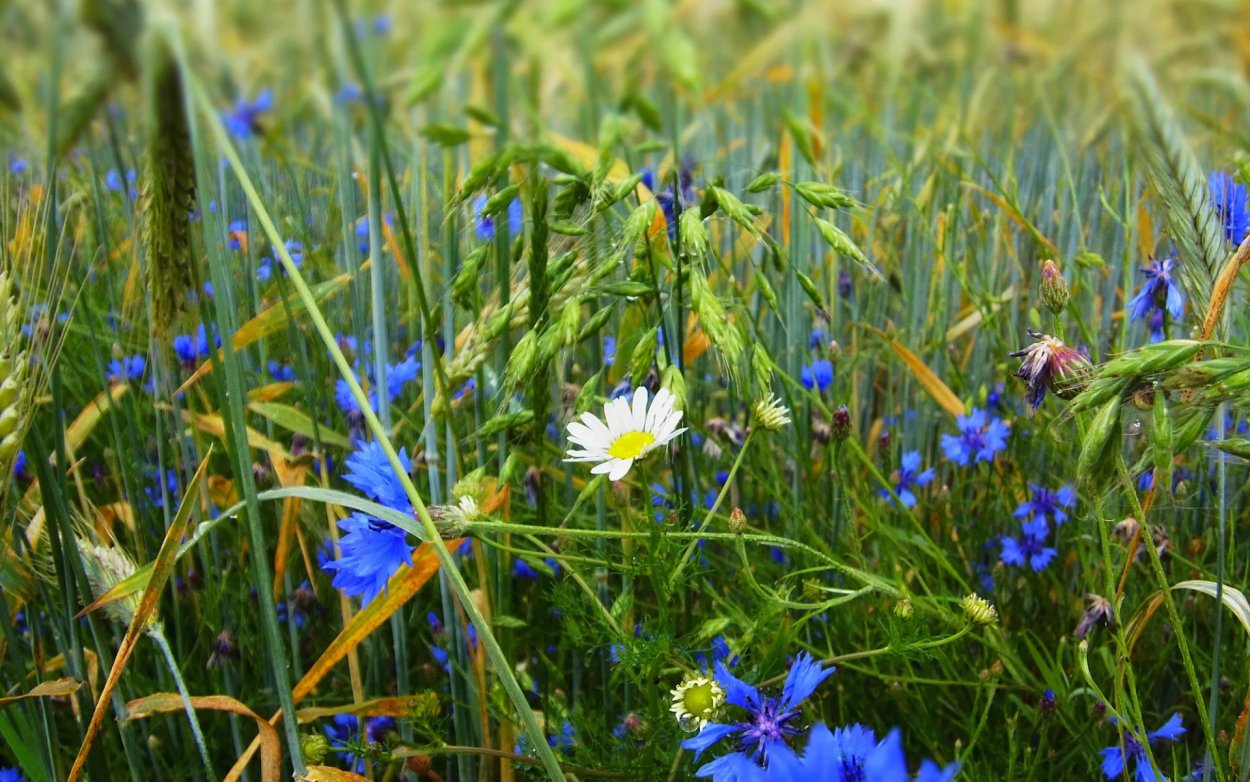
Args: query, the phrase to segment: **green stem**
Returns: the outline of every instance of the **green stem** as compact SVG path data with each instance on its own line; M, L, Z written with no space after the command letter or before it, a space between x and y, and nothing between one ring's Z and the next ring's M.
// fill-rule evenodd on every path
M439 560L441 570L452 587L465 613L477 629L480 641L492 663L494 672L513 704L533 746L552 780L559 782L565 777L547 739L488 623L478 608L454 558L441 538L424 502L399 458L387 432L380 422L318 306L316 299L290 255L224 128L212 103L197 80L188 72L188 86L208 122L222 152L235 172L239 185L255 211L257 218L306 308L308 316L360 408L366 424L385 454L405 491L421 524L426 542ZM295 725L288 714L287 725Z
M217 778L209 757L206 742L188 690L182 676L176 659L160 624L154 624L148 628L148 634L161 650L182 700L195 742L205 769L206 777L210 782L214 782Z
M697 548L699 537L713 518L733 484L734 478L757 431L753 430L747 437L737 455L725 482L721 487L715 501L696 530L695 536L687 546L668 581L668 590L671 595L678 584L683 570Z
M1200 706L1203 702L1201 684L1198 678L1182 620L1176 606L1171 587L1164 569L1133 482L1121 452L1117 459L1117 468L1124 491L1136 518L1140 519L1146 549L1156 581L1162 595L1169 619L1173 625L1183 664L1203 729L1206 748L1214 768L1216 779L1220 782L1225 780L1224 769L1220 763L1210 714Z

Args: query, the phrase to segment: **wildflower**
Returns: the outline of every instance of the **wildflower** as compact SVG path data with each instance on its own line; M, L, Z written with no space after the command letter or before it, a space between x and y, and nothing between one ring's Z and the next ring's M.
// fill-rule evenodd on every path
M1046 689L1043 694L1039 702L1038 709L1041 716L1045 719L1052 719L1057 713L1058 709L1058 705L1055 693L1052 689Z
M1098 751L1102 758L1102 770L1107 779L1118 779L1122 777L1127 765L1134 765L1133 774L1139 782L1155 782L1160 779L1154 772L1149 762L1145 748L1133 733L1125 732L1123 738L1123 747L1118 744ZM1174 713L1160 728L1145 735L1147 740L1152 746L1161 742L1173 742L1186 732L1178 713Z
M330 723L323 728L326 739L330 742L330 748L341 756L350 768L359 773L364 772L364 760L349 749L354 745L377 743L395 730L395 720L389 717L370 717L365 722L365 734L363 740L356 734L360 718L351 714L339 714L332 717Z
M1070 295L1067 281L1053 260L1047 260L1043 262L1042 279L1040 286L1041 299L1045 307L1053 314L1057 315L1061 313L1066 306Z
M941 436L942 447L947 458L964 467L982 461L992 461L995 455L1006 448L1006 442L1011 429L1002 419L990 416L983 410L974 407L970 415L957 417L959 433L955 435L945 434Z
M846 440L850 433L852 424L849 409L843 404L833 411L830 427L831 438L835 442L840 443Z
M682 748L695 750L696 756L721 739L735 735L739 736L739 751L721 757L703 766L696 775L703 777L724 773L730 779L755 775L775 756L794 758L786 739L799 733L801 728L793 724L799 713L798 706L811 695L823 680L833 673L834 668L824 668L805 652L798 656L787 675L781 695L776 697L763 696L757 688L738 680L723 663L716 663L716 681L724 688L726 702L746 711L746 717L742 721L725 724L709 721L698 734L682 742Z
M141 379L146 367L146 360L144 356L136 354L131 356L111 360L108 369L108 378L111 383L123 383L128 381Z
M1032 491L1031 498L1018 506L1014 514L1016 518L1047 518L1057 526L1062 524L1067 520L1068 516L1065 509L1073 506L1076 500L1076 493L1072 486L1064 485L1055 491L1030 483Z
M859 724L838 728L831 732L824 723L819 723L811 728L809 741L802 758L795 766L783 770L791 772L784 778L796 779L805 776L830 782L907 782L911 779L901 744L901 735L897 729L891 731L886 738L878 742L874 731ZM959 763L954 763L940 769L932 760L924 760L915 778L915 782L949 782L959 770Z
M677 687L671 690L671 709L682 729L690 731L702 731L711 719L715 718L725 699L724 689L712 678L705 676L687 676Z
M0 768L0 782L26 782L26 779L21 772L19 768L15 767L8 767L4 768Z
M770 393L767 397L756 400L753 406L753 411L757 421L763 428L772 431L778 431L791 422L787 409L775 395Z
M223 122L231 134L241 138L259 135L262 131L260 116L273 108L273 95L271 90L264 89L259 92L254 100L250 102L243 98L237 99L232 111L223 113Z
M338 526L345 534L340 540L340 557L335 561L323 564L323 569L336 574L331 584L349 596L360 596L367 605L385 586L390 577L402 566L409 564L415 547L408 543L406 533L387 522L357 512L339 522ZM378 443L360 444L347 461L347 469L343 478L367 496L381 504L405 513L412 513L412 507L405 490L388 458ZM407 472L411 470L411 462L402 448L398 454L401 465Z
M227 247L231 250L246 250L248 242L247 221L243 220L236 220L230 222L228 226L227 239Z
M293 382L297 379L293 368L288 365L274 360L270 360L267 365L267 371L275 382Z
M387 455L377 441L367 443L357 443L357 449L345 460L347 471L344 475L345 480L368 497L387 507L406 513L412 513L412 506L406 491ZM406 473L412 471L412 462L402 447L396 456Z
M117 170L111 170L106 173L105 182L106 189L110 191L119 191L123 190L123 185L122 178ZM137 179L137 175L135 169L128 169L125 178L126 185L133 186ZM132 187L128 187L132 198L137 197L137 191Z
M1172 272L1177 263L1175 259L1169 258L1162 261L1152 258L1142 270L1147 279L1142 288L1129 303L1131 318L1135 320L1144 318L1151 313L1152 309L1165 310L1174 321L1182 318L1185 301L1185 296L1179 282L1172 277Z
M1027 399L1034 410L1038 408L1048 390L1062 399L1071 399L1081 390L1092 370L1092 365L1086 357L1076 350L1067 346L1061 341L1048 335L1030 331L1030 335L1036 340L1032 345L1010 354L1011 357L1023 357L1023 361L1015 376L1025 381L1028 387Z
M1086 608L1074 632L1078 639L1084 639L1096 624L1100 624L1109 628L1114 626L1114 610L1112 604L1107 599L1092 593L1085 594Z
M994 606L983 598L974 593L970 593L961 600L961 607L966 617L975 624L985 626L995 625L998 621L998 615Z
M804 365L801 370L800 379L804 387L811 389L816 388L822 393L827 390L833 381L833 363L828 359L818 359L811 365Z
M331 747L329 740L324 734L308 734L301 736L301 751L307 763L318 765L322 764Z
M1226 239L1234 245L1239 245L1250 229L1250 198L1245 187L1234 180L1232 176L1222 171L1215 171L1210 175L1208 184L1211 202L1222 222Z
M934 479L934 470L930 468L918 473L921 463L921 455L916 451L909 451L902 456L900 468L894 474L894 494L905 508L911 508L916 505L917 499L911 490L912 486L921 487L928 485ZM885 489L881 489L878 493L883 499L891 499L891 493Z
M237 660L239 655L237 643L234 635L227 629L223 629L210 646L212 651L206 666L211 669L221 667Z
M485 195L479 195L473 202L473 213L476 225L476 233L479 239L486 241L493 240L495 235L495 217L481 214L488 200ZM523 208L519 199L512 199L507 208L509 237L519 237L524 231L523 216Z
M675 398L667 389L660 389L648 407L648 390L640 386L633 393L632 404L624 398L611 400L604 406L604 421L587 412L577 421L570 422L567 426L571 442L582 448L568 451L565 461L578 462L598 462L590 471L594 474L607 474L610 481L618 481L626 475L636 460L665 445L687 429L676 428L682 417L682 411L674 410Z
M1045 516L1036 516L1022 525L1022 536L1017 539L1005 536L1001 538L1002 552L1001 558L1003 563L1011 566L1022 567L1027 563L1035 572L1039 572L1047 567L1057 553L1056 549L1044 545L1049 533L1049 528Z
M843 269L839 272L837 284L837 290L839 297L845 300L850 300L853 293L853 282L851 274L848 269Z
M603 355L602 362L604 366L609 367L613 366L616 360L617 344L616 338L612 336L603 336Z
M332 585L348 596L361 596L363 604L367 604L383 590L391 576L403 566L410 563L415 546L409 544L404 531L389 525L380 529L378 520L360 513L354 514L338 522L338 528L346 534L339 541L340 558L323 566L324 570L335 573Z

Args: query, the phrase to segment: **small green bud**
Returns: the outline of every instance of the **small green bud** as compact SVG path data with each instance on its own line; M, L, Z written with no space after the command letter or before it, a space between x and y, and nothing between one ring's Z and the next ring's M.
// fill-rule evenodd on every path
M745 514L739 507L735 507L730 515L728 525L730 532L734 534L743 534L747 527L747 520Z
M896 617L903 620L910 620L914 614L914 607L911 601L907 598L903 598L896 603L893 610Z
M1042 277L1040 288L1041 299L1044 306L1054 315L1060 315L1065 308L1070 297L1069 289L1067 281L1053 260L1046 260L1043 264Z
M961 599L961 607L965 616L970 622L982 626L991 626L998 623L998 614L993 605L973 592Z
M321 765L331 749L328 738L321 734L306 734L301 736L300 743L305 762L311 765Z

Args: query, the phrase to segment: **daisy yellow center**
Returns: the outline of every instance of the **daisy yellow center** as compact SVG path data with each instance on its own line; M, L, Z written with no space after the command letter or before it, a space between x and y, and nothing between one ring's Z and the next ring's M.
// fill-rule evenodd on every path
M637 458L648 449L655 440L655 436L649 432L643 431L630 431L617 438L608 449L608 453L611 457L619 459L633 459Z
M684 693L682 699L684 707L689 713L698 717L711 717L717 708L715 686L710 682L687 689Z

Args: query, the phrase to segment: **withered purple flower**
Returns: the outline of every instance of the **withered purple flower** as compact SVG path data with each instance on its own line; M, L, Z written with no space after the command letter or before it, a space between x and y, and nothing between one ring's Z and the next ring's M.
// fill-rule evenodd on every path
M1029 333L1036 341L1024 349L1011 353L1010 357L1019 357L1024 359L1016 375L1028 385L1027 399L1033 409L1038 409L1048 390L1062 399L1070 399L1080 391L1092 370L1091 362L1081 353L1053 337L1030 330Z

